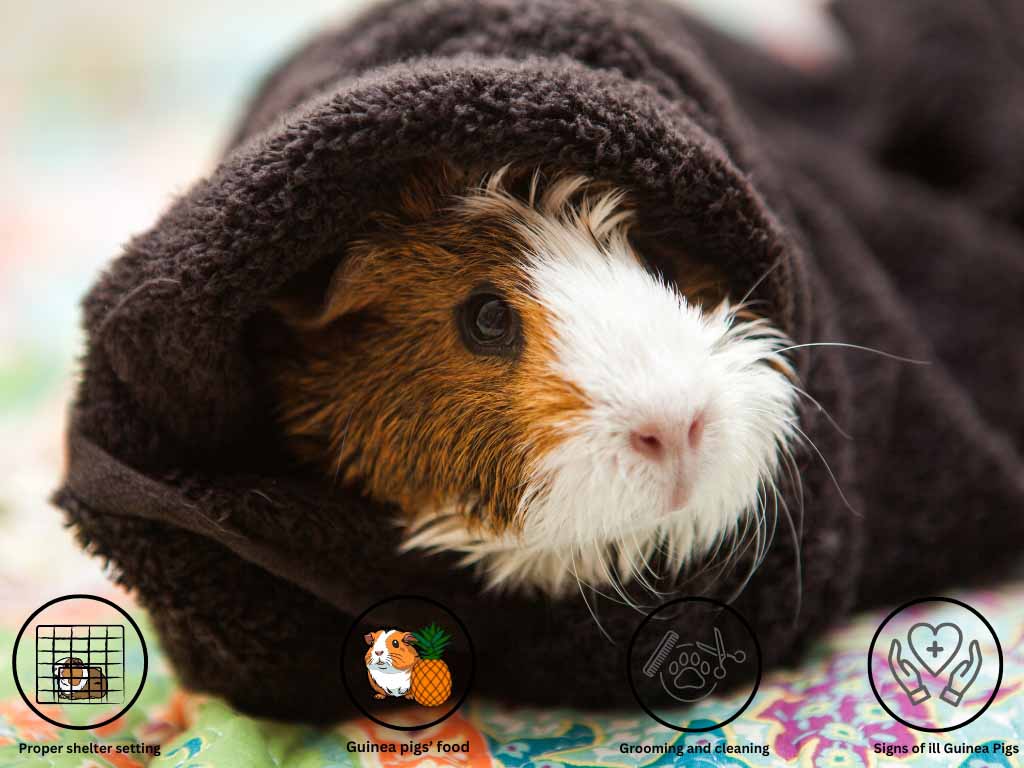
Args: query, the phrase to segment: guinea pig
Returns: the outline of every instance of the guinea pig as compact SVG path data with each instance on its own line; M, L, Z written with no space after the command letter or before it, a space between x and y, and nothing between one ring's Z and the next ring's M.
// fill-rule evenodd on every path
M364 639L369 647L366 652L365 659L369 682L376 699L383 699L388 696L412 699L410 692L412 669L419 660L418 652L414 646L416 639L413 634L395 629L388 630L382 629L365 635Z
M67 657L54 662L53 671L54 680L57 684L57 691L60 698L76 700L87 699L101 699L106 697L108 692L107 678L100 667L92 666L86 666L78 657Z
M797 431L795 374L785 354L786 335L726 290L721 274L690 257L660 258L686 246L661 242L639 231L630 192L583 176L506 167L479 175L447 167L411 176L392 207L376 212L325 276L283 292L273 306L291 341L271 364L281 427L292 453L337 481L399 508L404 549L455 552L482 571L488 584L558 595L585 585L622 584L643 570L656 548L678 569L764 518ZM658 269L659 261L685 265L674 270Z

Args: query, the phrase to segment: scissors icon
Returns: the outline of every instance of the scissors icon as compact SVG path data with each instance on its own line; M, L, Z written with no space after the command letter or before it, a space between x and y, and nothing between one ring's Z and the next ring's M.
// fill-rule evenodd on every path
M714 628L715 648L700 641L695 642L696 647L703 652L717 658L717 665L714 670L714 677L718 680L724 679L727 674L724 663L727 658L737 663L743 663L746 659L746 653L742 650L738 650L730 653L725 650L724 642L720 630L716 627Z

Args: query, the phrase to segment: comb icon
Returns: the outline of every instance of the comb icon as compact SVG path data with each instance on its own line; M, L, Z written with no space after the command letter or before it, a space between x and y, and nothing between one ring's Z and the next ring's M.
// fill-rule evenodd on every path
M652 679L658 672L668 657L679 641L679 634L672 630L668 630L661 639L658 645L645 664L642 669L643 674Z

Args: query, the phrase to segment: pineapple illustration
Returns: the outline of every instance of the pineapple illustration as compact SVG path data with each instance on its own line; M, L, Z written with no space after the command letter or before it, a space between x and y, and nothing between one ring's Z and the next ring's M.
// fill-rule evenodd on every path
M412 669L410 693L415 701L421 705L430 707L442 704L448 699L452 691L452 675L447 663L440 658L451 641L451 636L435 623L432 624L414 633L417 648L420 658Z

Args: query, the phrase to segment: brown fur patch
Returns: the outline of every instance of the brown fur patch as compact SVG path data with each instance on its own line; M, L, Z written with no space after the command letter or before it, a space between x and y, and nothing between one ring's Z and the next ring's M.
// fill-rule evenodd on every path
M466 220L443 208L455 201L422 181L406 189L398 212L376 215L374 231L350 245L318 312L283 302L279 306L295 330L296 348L275 368L281 415L290 444L297 454L320 464L342 483L360 483L373 498L395 503L411 515L454 502L469 505L468 520L495 533L510 523L530 461L554 446L560 433L550 425L570 419L586 407L580 392L549 372L553 351L545 340L550 334L544 310L527 295L518 242L498 223ZM520 315L524 343L516 359L475 355L462 344L456 322L456 309L477 285L491 283Z

